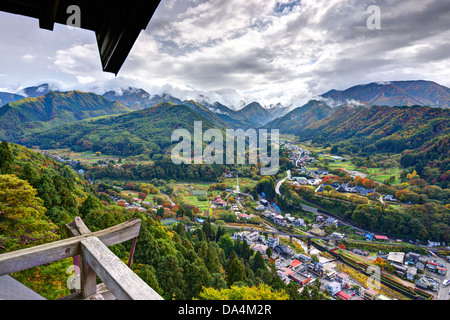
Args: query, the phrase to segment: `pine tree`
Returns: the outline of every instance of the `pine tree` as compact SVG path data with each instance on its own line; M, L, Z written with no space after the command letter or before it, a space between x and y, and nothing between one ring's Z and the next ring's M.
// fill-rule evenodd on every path
M12 170L13 156L8 144L6 141L2 141L0 145L0 173L5 174L11 174Z
M241 281L245 282L247 278L246 277L245 267L243 263L241 262L237 256L236 257L232 259L226 271L226 277L228 286L231 286L233 283Z
M183 275L184 271L181 267L177 258L171 255L166 255L160 259L160 261L156 270L158 281L163 291L163 296L165 300L182 300L185 298L184 293L185 285L185 281Z
M258 269L261 269L266 268L265 260L264 259L260 251L257 251L253 258L251 268L252 266L252 270L256 273Z

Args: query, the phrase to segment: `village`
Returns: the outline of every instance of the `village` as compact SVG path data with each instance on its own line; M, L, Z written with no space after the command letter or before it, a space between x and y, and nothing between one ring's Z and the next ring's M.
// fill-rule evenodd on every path
M319 282L321 291L330 295L332 299L349 300L385 300L398 299L375 287L351 276L338 267L343 264L329 253L338 248L336 244L344 240L348 241L356 238L362 241L395 244L402 244L401 240L393 239L355 227L313 206L302 205L302 210L309 214L305 216L285 213L274 203L267 200L264 194L258 195L258 206L250 208L244 204L244 200L251 195L240 192L238 176L236 190L229 188L225 189L226 197L218 195L209 202L209 209L228 210L235 214L237 221L245 226L254 220L261 221L248 230L232 233L233 240L246 241L254 251L260 251L265 258L273 262L277 269L277 275L287 284L292 281L298 284L301 288ZM435 299L447 300L449 296L448 280L445 278L450 261L435 256L431 250L426 256L412 252L372 252L356 248L348 251L350 255L364 257L372 264L379 258L390 263L393 267L393 274L401 278L409 287L423 290ZM373 190L358 186L345 185L333 183L329 184L322 183L324 177L330 173L326 170L307 170L306 167L316 162L308 150L286 143L285 147L291 151L290 161L297 166L292 171L296 176L292 176L290 172L285 180L292 185L311 186L317 194L324 193L327 186L338 192L357 193L362 196L368 196ZM111 200L128 210L137 210L143 212L156 212L159 207L151 202L134 197L131 203L117 196L110 196ZM286 243L286 238L299 244L303 249L298 252ZM311 239L321 240L322 250L311 244ZM163 219L163 225L175 223L177 219ZM310 238L308 242L294 236L299 234ZM383 199L393 202L397 200L386 194ZM193 222L201 225L206 221L200 217ZM428 247L432 247L442 245L428 241ZM73 170L81 176L85 173L83 169ZM54 155L54 159L64 162L65 160ZM78 163L67 161L74 168ZM231 196L235 199L231 202L227 199ZM265 232L257 230L261 227Z
M278 276L287 284L292 281L300 286L300 293L303 287L319 282L321 291L325 291L335 300L393 300L398 299L380 291L380 283L361 283L360 278L356 279L339 269L340 262L335 258L315 248L308 248L307 244L299 239L293 239L304 248L303 253L299 253L289 245L281 243L282 236L277 236L275 231L269 237L269 233L262 233L256 230L247 230L234 233L232 237L234 241L246 241L255 252L259 251L267 259L275 264ZM449 281L445 279L447 270L446 266L450 259L446 262L441 259L411 252L391 252L385 253L379 252L371 256L374 260L381 258L390 263L395 269L394 273L400 276L410 283L409 287L426 291L436 298L448 299L448 287ZM348 253L365 257L369 257L369 251L355 249ZM328 250L336 250L338 247L333 248L334 241L330 238Z

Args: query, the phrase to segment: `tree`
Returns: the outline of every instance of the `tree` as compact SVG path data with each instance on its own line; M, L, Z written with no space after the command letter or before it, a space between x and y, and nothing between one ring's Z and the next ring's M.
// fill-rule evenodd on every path
M212 279L209 272L204 263L203 259L197 258L193 262L186 265L184 269L183 278L185 282L185 299L190 299L198 297L203 287L209 286Z
M272 250L269 246L266 250L266 253L269 258L271 258L272 254Z
M45 216L46 210L41 199L37 197L37 192L27 181L21 180L14 175L0 175L0 245L8 251L15 250L31 244L35 245L56 240L58 237L55 232L59 228Z
M234 243L229 234L225 234L220 238L218 243L220 248L224 251L226 257L230 256L230 255L232 252L234 247Z
M251 267L254 273L255 271L255 274L257 270L266 267L265 261L260 251L257 251L255 255L253 257Z
M36 187L36 183L39 179L39 175L37 171L30 163L26 163L20 176L21 179L24 180L28 181L32 186Z
M160 286L157 279L155 269L150 265L139 265L139 269L135 271L138 276L154 290L159 294L162 295L163 291Z
M96 198L90 194L89 194L87 198L84 201L82 205L79 210L80 215L82 215L82 217L86 217L87 215L93 211L98 211L102 209L102 205L100 201Z
M2 141L0 145L0 173L4 174L8 174L12 173L12 170L13 156L8 144L6 141Z
M226 270L226 277L227 285L229 286L233 285L233 283L246 280L245 266L244 265L239 259L238 257L234 257L228 266Z
M163 296L165 300L183 300L185 296L184 297L184 293L185 281L183 275L184 270L181 267L178 260L175 256L170 255L166 255L161 258L156 272L157 273L158 281L163 291Z
M44 204L47 209L50 209L55 206L59 205L60 200L59 195L50 177L47 173L43 173L37 185L37 192L39 197L44 200Z
M275 291L271 289L271 287L266 284L260 284L260 285L251 287L245 286L237 287L239 286L233 286L228 289L224 289L220 290L212 288L204 288L199 297L200 300L288 300L289 296L286 292L282 291Z
M145 200L147 198L147 194L143 192L139 192L138 194L138 198L142 200Z

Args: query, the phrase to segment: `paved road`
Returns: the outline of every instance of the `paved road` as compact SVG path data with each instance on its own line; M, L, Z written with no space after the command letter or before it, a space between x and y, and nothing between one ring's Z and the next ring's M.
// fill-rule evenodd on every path
M283 183L288 179L291 179L291 172L289 169L287 172L287 177L279 181L278 182L275 189L276 193L277 194L283 197L284 197L280 192L280 188Z
M160 191L161 195L165 196L169 201L170 202L172 206L173 206L177 205L171 200L170 196Z

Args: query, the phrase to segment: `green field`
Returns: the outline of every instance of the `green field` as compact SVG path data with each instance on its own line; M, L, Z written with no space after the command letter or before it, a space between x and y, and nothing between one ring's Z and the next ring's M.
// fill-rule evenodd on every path
M117 163L122 158L122 163L129 162L133 162L132 158L120 157L119 156L102 154L98 155L94 152L90 151L82 152L75 152L68 149L54 149L52 150L40 150L46 152L52 155L58 155L64 158L68 158L71 160L78 161L90 164L94 164L100 161L106 162L111 159ZM139 161L139 163L144 164L150 164L154 162L150 161Z
M209 209L209 201L200 201L198 200L198 196L184 196L183 198L186 203L197 207L202 211Z
M383 183L384 181L392 176L396 177L394 183L399 181L399 176L401 172L401 169L397 167L389 168L360 168L355 165L350 161L336 160L332 159L330 155L324 155L320 157L321 160L326 159L330 160L329 165L329 169L345 169L351 171L358 171L367 175L366 178L374 180Z
M259 181L253 180L250 178L243 178L239 177L239 184L241 191L246 187L250 189L254 187L255 187L258 182ZM227 187L233 189L231 190L235 190L237 185L237 181L236 178L227 178L223 181L227 184Z

